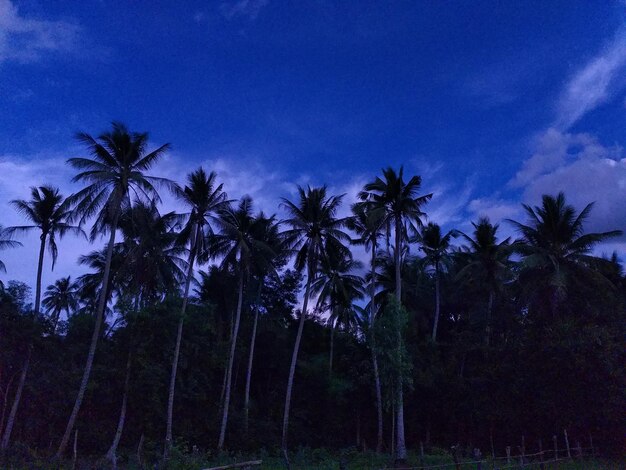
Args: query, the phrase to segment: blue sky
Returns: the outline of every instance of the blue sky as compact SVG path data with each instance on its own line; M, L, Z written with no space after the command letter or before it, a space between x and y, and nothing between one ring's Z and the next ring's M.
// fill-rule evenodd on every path
M293 194L294 184L327 184L350 200L361 185L389 165L422 175L424 190L436 194L427 212L436 223L464 229L479 216L523 218L519 202L538 204L541 194L564 190L571 202L581 208L586 202L597 201L589 226L592 230L626 229L626 33L626 4L622 1L379 2L244 0L205 2L0 0L0 223L6 226L22 222L4 201L28 195L26 187L51 182L68 194L74 190L64 159L83 154L72 136L79 129L98 135L113 120L123 120L132 130L149 131L154 145L170 141L174 149L154 173L182 181L185 174L201 164L217 170L231 196L249 193L267 210L276 210L279 197ZM5 277L29 281L34 275L33 236L22 249L1 253L10 272ZM68 239L61 247L61 259L54 273L45 273L44 284L64 274L81 272L75 265L76 256L88 248L83 242ZM626 242L619 240L602 249L625 251Z

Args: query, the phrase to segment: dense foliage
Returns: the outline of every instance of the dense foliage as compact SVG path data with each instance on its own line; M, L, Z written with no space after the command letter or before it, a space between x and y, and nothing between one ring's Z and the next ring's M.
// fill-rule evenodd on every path
M285 221L256 211L253 200L229 201L215 174L197 170L183 187L146 174L166 146L146 154L147 134L130 134L120 123L97 139L80 133L93 158L69 160L89 186L65 200L51 187L32 188L33 201L13 202L41 231L41 261L47 247L54 261L59 254L52 235L71 231L78 235L93 216L92 238L108 233L109 244L80 258L87 272L75 280L65 276L46 288L40 285L42 262L32 268L38 298L33 306L30 286L14 281L0 283L0 432L4 449L24 446L50 456L67 452L61 438L77 438L81 453L109 457L139 453L147 459L169 458L171 437L174 449L226 449L247 452L300 446L386 450L403 458L403 446L415 450L421 443L449 448L454 443L498 453L524 436L530 446L566 429L573 440L588 442L589 436L606 451L621 447L626 386L624 336L626 332L626 279L617 257L599 258L591 251L599 242L621 233L586 234L584 224L591 205L579 211L568 205L563 194L544 196L541 206L525 208L529 220L509 221L518 231L519 239L503 239L488 218L475 221L473 233L442 232L436 221L427 221L429 195L419 196L420 177L404 182L402 173L389 169L364 188L348 219L337 216L343 197L327 194L327 188L299 188L297 201L283 201ZM160 214L158 190L171 190L187 206L188 214ZM0 249L16 249L19 229L0 228ZM49 198L52 226L31 210L45 204ZM372 257L354 260L351 245L363 244Z

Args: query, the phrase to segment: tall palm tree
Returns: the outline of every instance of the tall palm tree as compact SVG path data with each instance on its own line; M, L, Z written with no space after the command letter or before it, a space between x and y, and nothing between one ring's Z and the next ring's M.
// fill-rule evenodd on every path
M14 200L10 202L17 211L23 215L30 221L32 225L16 226L11 227L7 230L12 233L24 233L36 230L40 232L40 244L36 284L35 303L34 310L36 315L40 314L41 294L41 281L45 251L47 246L52 258L52 270L58 257L58 249L55 238L61 238L69 232L80 236L84 232L77 226L71 225L68 201L63 198L58 189L51 186L31 187L31 200Z
M187 270L185 280L181 310L178 324L176 341L171 371L169 388L166 433L163 460L167 462L172 444L173 406L174 405L175 387L185 314L189 296L189 288L194 275L194 265L196 261L204 261L208 259L209 253L207 242L213 233L212 223L217 220L217 212L227 204L226 197L222 184L216 184L217 175L213 172L207 174L202 167L187 175L187 185L176 193L179 200L190 210L184 215L187 220L179 236L179 243L188 248Z
M251 267L253 262L265 266L269 265L275 254L267 244L257 236L262 233L254 226L260 221L254 217L252 207L252 199L244 195L236 208L229 205L220 210L218 224L220 228L220 235L216 236L217 251L223 255L222 268L230 267L238 274L238 297L231 340L228 365L226 371L225 394L220 431L217 448L221 451L224 445L227 426L231 393L232 374L243 301L245 280L249 277Z
M416 237L411 240L420 243L420 248L425 254L424 262L434 270L435 288L435 312L432 333L432 341L436 342L440 312L440 279L442 266L449 257L449 252L452 237L456 235L455 231L450 231L442 235L441 228L437 223L429 222Z
M421 186L421 177L413 175L408 182L404 182L403 167L402 166L397 174L392 168L383 169L383 178L378 177L372 182L365 185L363 190L359 194L359 198L370 203L370 211L374 220L380 220L382 225L387 228L387 235L389 239L392 226L395 238L394 252L395 272L395 297L400 305L402 301L401 290L402 280L401 276L402 256L405 251L409 228L416 229L422 226L422 219L425 215L420 209L432 198L432 194L418 196ZM398 461L406 461L406 449L404 427L404 415L402 377L398 377L398 383L396 389L396 443L395 456ZM398 330L398 354L401 353L402 334Z
M364 280L353 272L362 268L362 264L358 261L353 260L351 255L341 257L328 249L326 255L320 262L319 275L312 281L311 292L317 296L317 306L318 310L328 309L329 315L328 322L331 332L329 362L329 376L332 375L334 340L335 327L342 322L350 323L344 316L353 312L352 303L363 296L362 288Z
M364 246L366 250L371 252L369 280L369 293L370 297L369 306L369 317L367 322L368 339L370 346L375 383L377 414L377 437L376 452L381 453L383 444L383 410L381 385L378 364L374 331L374 325L377 312L376 293L376 274L378 243L380 238L383 236L382 230L381 219L375 219L371 216L367 203L357 203L352 206L353 216L348 219L348 228L356 233L358 238L352 240L352 243Z
M127 208L120 218L119 227L125 240L119 245L124 258L120 270L129 281L127 285L128 294L135 299L133 310L126 319L131 335L125 371L123 394L118 422L112 443L107 452L106 457L116 469L116 452L124 429L132 366L133 351L134 319L141 304L145 306L163 299L169 293L173 292L180 283L184 275L183 269L184 265L179 256L184 248L177 243L179 216L173 212L161 215L158 210L155 201L146 202L138 201L134 207Z
M49 285L45 291L42 303L52 320L53 328L53 333L56 332L57 325L60 317L61 312L65 311L67 317L69 318L70 314L77 309L79 305L78 294L78 286L76 282L72 282L70 276L57 279L54 284Z
M337 212L340 206L343 196L328 196L326 186L316 188L306 188L298 187L298 200L296 204L284 198L282 204L289 217L284 221L290 228L284 233L288 243L296 253L295 266L300 271L306 269L307 279L296 337L290 365L284 409L281 447L286 458L287 454L287 443L291 397L296 364L309 300L311 293L311 284L315 277L320 260L326 257L326 249L331 249L338 253L348 253L349 251L344 244L350 241L349 235L343 230L346 224L346 220L342 218L337 218Z
M474 229L472 237L460 231L456 231L468 244L460 250L458 255L461 259L463 266L456 277L469 279L477 282L488 290L485 333L485 344L489 346L491 333L491 319L494 299L500 288L510 272L511 264L509 258L511 254L510 237L498 242L497 235L499 224L492 224L487 217L481 217L477 223L471 222Z
M108 284L118 222L124 208L131 206L131 193L150 199L160 200L155 184L165 185L171 188L175 186L171 181L146 174L163 155L170 145L165 144L147 153L148 133L131 133L122 123L114 122L111 130L106 132L95 138L84 132L77 134L77 139L86 145L92 158L81 157L68 159L68 163L79 172L72 180L87 185L69 198L74 207L75 217L81 225L94 215L96 218L91 231L92 240L103 234L109 233L102 283L95 313L95 325L85 366L75 403L56 454L57 459L63 455L80 409L90 376L107 300Z
M21 226L14 226L7 229L11 233L24 233L34 230L40 231L40 244L36 282L36 290L34 312L35 317L39 316L41 303L41 283L45 250L47 246L52 258L52 270L54 266L58 255L58 248L56 242L56 237L62 238L66 233L84 234L80 228L69 223L70 215L67 202L60 193L58 189L50 186L31 187L31 200L16 200L10 201L14 208L28 219L32 224ZM29 367L32 348L31 342L17 389L0 448L7 449Z
M256 295L256 301L253 307L254 312L253 325L250 343L244 399L244 427L246 434L248 430L248 426L250 402L250 391L258 322L259 315L261 308L261 295L266 277L278 277L276 270L278 266L284 263L284 259L286 255L286 248L284 242L284 238L280 230L280 224L274 215L268 217L261 211L256 217L254 225L256 233L255 238L271 249L271 253L264 250L252 254L255 260L252 264L253 272L256 276L258 285ZM268 259L268 254L273 254L273 257Z
M623 231L617 230L600 233L584 233L583 225L593 206L593 202L589 204L578 214L573 206L567 204L563 192L559 192L557 196L543 195L541 206L522 205L530 221L525 224L511 220L507 220L515 226L522 238L514 247L523 257L521 276L539 283L548 290L550 310L553 316L556 316L560 301L566 294L568 285L576 276L585 275L597 278L601 276L596 266L602 260L589 254L595 245L607 239L621 235Z

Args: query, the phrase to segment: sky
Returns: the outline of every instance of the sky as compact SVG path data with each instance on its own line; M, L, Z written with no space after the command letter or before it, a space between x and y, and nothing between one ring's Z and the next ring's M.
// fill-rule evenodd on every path
M434 193L426 211L430 220L449 228L471 231L470 222L484 215L501 224L502 235L513 234L505 218L526 221L520 204L539 205L542 194L565 192L567 200L580 209L593 200L596 204L585 228L591 232L626 228L626 1L487 1L353 2L320 0L289 2L275 0L173 1L70 1L0 0L0 224L7 226L25 223L7 201L30 196L28 187L53 183L67 196L77 190L65 159L87 154L73 136L80 130L98 136L116 119L135 131L148 131L154 147L169 142L173 148L152 173L184 182L185 175L200 166L216 171L230 197L253 196L257 207L276 213L281 198L294 196L296 184L328 185L331 192L345 195L344 212L360 187L389 165L423 177L423 193ZM0 277L34 283L38 241L34 234L23 239L24 247L0 253L8 272ZM60 257L53 273L47 258L43 286L64 275L83 273L75 260L90 249L86 241L68 237L59 244ZM601 246L602 252L626 254L626 237ZM178 208L174 200L164 196L164 211Z

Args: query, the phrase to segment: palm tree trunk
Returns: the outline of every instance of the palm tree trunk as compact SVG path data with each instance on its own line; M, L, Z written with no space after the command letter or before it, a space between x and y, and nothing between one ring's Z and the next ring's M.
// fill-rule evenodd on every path
M22 394L29 368L33 345L33 338L31 338L28 347L27 357L22 370L14 399L0 446L3 451L8 447L12 431L19 406ZM42 234L40 238L41 242L40 245L36 283L36 291L34 315L33 321L36 321L40 311L41 297L41 283L46 240L46 235Z
M42 275L44 256L46 241L46 235L42 234L40 238L41 239L39 255L37 275L36 284L35 307L34 308L35 315L38 316L40 311L41 297L41 285Z
M440 311L440 279L439 264L440 263L436 262L435 267L435 316L433 325L432 338L433 342L437 342L436 341Z
M86 391L95 355L96 348L99 337L108 296L108 290L111 265L117 227L120 211L119 206L114 216L113 221L110 227L110 236L107 248L106 260L101 289L96 312L96 320L89 350L83 375L76 400L68 421L65 431L56 453L56 458L60 459L64 452L68 443Z
M407 452L405 443L404 426L403 399L403 382L402 371L399 369L397 378L396 405L396 462L402 462L406 461ZM395 225L395 236L396 240L395 255L395 282L396 280L395 293L397 302L401 305L401 251L402 237L401 220L399 216L396 216ZM402 333L398 322L397 332L398 348L398 356L401 356L402 338Z
M284 456L287 452L287 445L290 405L296 364L307 310L310 291L310 287L312 279L312 269L308 269L308 273L302 310L300 318L295 342L291 360L284 409L281 446Z
M1 447L2 450L6 450L8 447L13 426L21 398L29 367L33 346L32 340L29 345L26 359L22 370L12 406L2 440Z
M489 293L488 303L487 308L486 322L485 337L485 345L488 347L490 344L491 328L491 318L494 299L494 292L492 288Z
M244 271L243 266L240 266L239 287L237 309L233 329L227 374L227 379L226 383L225 396L219 440L217 448L220 452L223 449L228 421L229 406L231 393L232 372L235 356L237 339L242 307L244 284Z
M333 360L334 346L334 337L335 327L334 322L331 322L331 327L330 325L331 330L330 335L330 345L329 366L329 378L332 377Z
M374 374L377 405L377 416L378 420L376 452L379 453L382 451L383 441L383 419L382 398L380 378L377 359L374 327L376 311L375 300L375 292L376 288L375 283L376 249L375 240L372 247L371 271L370 300L370 338L373 368Z
M116 462L116 453L118 445L122 435L125 423L130 378L132 357L132 352L129 351L126 367L126 373L125 377L123 395L121 408L116 431L113 441L105 457L111 462L113 469L117 469Z
M195 238L190 249L188 264L188 269L186 277L180 316L177 330L177 334L174 355L172 362L168 399L168 404L165 441L163 459L163 463L168 461L173 439L172 435L173 411L175 391L175 387L182 335L185 314L188 301L189 292L191 281L193 277L193 269L196 253L197 241L201 235L201 230L200 225L197 225Z
M259 281L259 286L257 294L257 307L255 310L251 340L249 356L246 379L244 402L244 424L245 434L248 435L249 417L249 403L251 379L256 338L259 310L259 305L263 283L262 277Z

